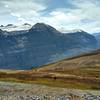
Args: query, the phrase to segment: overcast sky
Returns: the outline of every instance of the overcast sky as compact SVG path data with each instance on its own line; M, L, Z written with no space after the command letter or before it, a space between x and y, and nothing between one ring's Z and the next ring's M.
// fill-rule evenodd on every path
M33 25L34 24L38 22L42 22L51 25L57 29L65 31L66 30L77 29L81 29L88 32L100 32L100 0L0 0L0 24L4 24L2 25L9 24L18 24L29 23Z

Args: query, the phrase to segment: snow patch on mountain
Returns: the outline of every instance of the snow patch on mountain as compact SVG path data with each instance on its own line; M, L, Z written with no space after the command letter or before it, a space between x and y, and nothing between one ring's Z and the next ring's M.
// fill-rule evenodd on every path
M1 30L11 32L11 31L15 31L28 30L32 27L30 24L26 23L25 24L19 25L15 26L17 25L9 24L5 26L1 25L0 28Z
M85 32L83 30L79 29L75 29L73 30L61 30L61 32L66 33L74 33L81 32Z

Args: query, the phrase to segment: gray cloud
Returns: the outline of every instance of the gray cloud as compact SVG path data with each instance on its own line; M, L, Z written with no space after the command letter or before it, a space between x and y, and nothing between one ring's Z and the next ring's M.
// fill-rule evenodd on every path
M100 0L64 0L69 3L74 6L73 10L70 6L68 9L67 5L68 6L67 4L66 7L62 8L58 8L57 5L52 9L49 11L47 10L49 6L51 9L52 3L50 6L48 2L52 1L50 0L0 0L0 22L3 23L15 23L19 24L21 23L28 22L32 24L34 24L38 22L44 22L53 26L60 30L66 30L78 28L79 30L79 28L84 30L90 32L100 31L100 27L99 29L100 23L100 12L99 14L100 8ZM51 2L54 3L54 1ZM54 0L56 1L58 0ZM45 16L44 14L45 12ZM59 0L58 1L59 3Z

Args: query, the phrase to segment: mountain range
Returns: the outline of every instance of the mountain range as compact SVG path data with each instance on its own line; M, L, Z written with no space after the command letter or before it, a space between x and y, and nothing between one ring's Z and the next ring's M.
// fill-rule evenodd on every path
M81 54L81 53L88 52L97 48L97 42L96 37L82 30L81 31L77 31L70 33L62 33L57 30L51 26L43 23L37 23L29 29L23 30L9 31L0 29L0 69L30 69L31 67L35 67L50 63L66 58ZM12 25L8 25L9 28Z

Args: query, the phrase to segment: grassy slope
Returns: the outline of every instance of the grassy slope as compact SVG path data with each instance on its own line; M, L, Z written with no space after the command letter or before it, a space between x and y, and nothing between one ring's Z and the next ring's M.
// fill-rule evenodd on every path
M6 70L8 71L1 70L0 73L0 80L7 81L27 82L34 83L43 84L51 86L65 87L70 88L90 89L99 89L100 91L100 50L97 51L83 55L76 57L68 59L63 60L52 64L46 65L40 68L27 71L14 71Z

